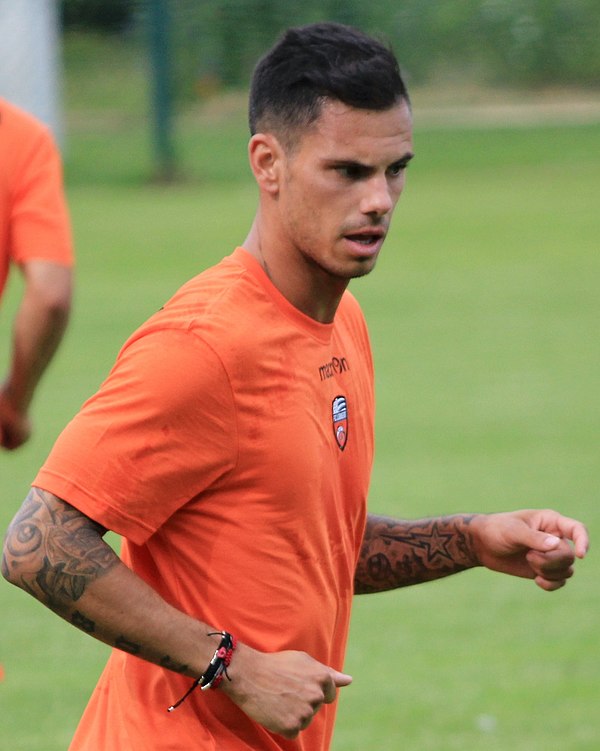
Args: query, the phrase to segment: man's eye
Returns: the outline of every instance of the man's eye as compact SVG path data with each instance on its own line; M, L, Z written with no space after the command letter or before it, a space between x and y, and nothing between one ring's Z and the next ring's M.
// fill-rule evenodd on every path
M401 163L390 166L388 169L388 174L393 177L399 176L406 168L408 165L405 163Z
M342 165L337 168L338 173L343 177L350 180L355 180L359 179L363 176L364 170L360 166L356 165Z

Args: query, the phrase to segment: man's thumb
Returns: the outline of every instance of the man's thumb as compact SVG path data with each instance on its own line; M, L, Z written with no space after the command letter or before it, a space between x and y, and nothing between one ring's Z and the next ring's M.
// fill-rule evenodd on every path
M539 531L535 531L531 535L527 543L531 549L541 552L545 552L553 550L559 546L560 542L560 538L554 535Z
M353 682L352 676L334 670L332 676L336 687L343 687L348 685Z

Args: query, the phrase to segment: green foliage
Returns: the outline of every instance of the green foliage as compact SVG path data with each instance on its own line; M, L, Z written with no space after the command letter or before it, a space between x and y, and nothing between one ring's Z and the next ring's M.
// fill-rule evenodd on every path
M62 24L67 28L80 28L113 32L121 30L132 21L136 0L61 0L60 7Z
M493 72L494 79L502 77L511 82L552 84L576 82L595 86L599 81L600 59L597 42L600 29L600 6L593 0L518 0L508 3L497 0L488 0L480 4L479 13L482 34L481 40L488 55L487 64Z
M418 0L404 0L391 11L375 2L370 26L386 30L409 76L419 82L430 80L433 76L458 70L480 79L496 82L527 84L556 84L573 83L596 85L600 76L600 57L596 41L600 30L600 6L592 0L457 0L453 2L422 3Z
M175 46L180 74L201 81L217 81L222 85L245 84L258 57L287 26L329 20L356 25L388 39L396 50L409 80L422 83L457 71L478 81L545 85L574 83L595 86L600 78L600 5L594 0L463 0L426 2L411 0L391 4L386 0L375 0L367 4L358 0L324 0L290 4L284 0L208 0L200 4L190 0L180 0L173 8Z
M595 0L452 0L404 0L398 4L385 0L306 0L300 4L283 0L167 0L165 6L170 17L173 82L179 98L188 100L199 94L204 96L224 87L245 85L258 58L286 27L325 20L351 24L385 37L396 50L409 81L422 84L441 76L448 78L457 73L480 82L528 85L574 84L597 87L600 76L600 4ZM137 30L139 37L145 34L150 0L62 0L62 13L65 27L101 31Z

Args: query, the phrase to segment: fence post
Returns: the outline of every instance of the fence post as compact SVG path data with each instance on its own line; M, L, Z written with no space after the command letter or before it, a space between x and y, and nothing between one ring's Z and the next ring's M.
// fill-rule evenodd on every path
M151 94L155 163L155 179L165 181L173 180L176 175L176 163L173 142L173 88L171 76L171 27L168 0L148 0L149 47L151 67Z

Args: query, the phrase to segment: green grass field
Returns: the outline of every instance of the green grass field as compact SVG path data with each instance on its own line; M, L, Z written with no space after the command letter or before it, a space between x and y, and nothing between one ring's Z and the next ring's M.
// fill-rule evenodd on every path
M389 240L374 274L351 285L370 321L378 375L378 444L370 508L406 518L460 511L491 511L527 506L554 506L587 522L594 539L600 535L599 388L600 257L599 246L600 125L420 128L417 110L416 156ZM342 693L334 751L418 749L422 751L524 751L559 748L563 751L597 751L600 735L600 639L598 626L600 565L594 547L567 588L547 595L530 583L478 570L417 588L357 599L346 668L355 682ZM36 435L22 451L0 455L0 528L5 529L59 430L106 374L123 339L185 280L229 252L245 236L257 196L246 167L243 116L186 117L181 123L180 152L189 166L190 180L169 188L148 184L148 135L137 119L101 118L71 92L67 172L68 190L79 258L76 306L67 340L40 389L34 407ZM64 751L108 650L64 623L21 592L1 582L1 751ZM20 285L14 279L0 314L1 362Z

